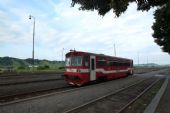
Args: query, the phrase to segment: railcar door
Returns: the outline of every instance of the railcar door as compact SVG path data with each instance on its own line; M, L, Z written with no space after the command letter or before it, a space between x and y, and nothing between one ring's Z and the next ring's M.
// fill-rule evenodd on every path
M96 80L96 69L95 56L90 56L90 81Z

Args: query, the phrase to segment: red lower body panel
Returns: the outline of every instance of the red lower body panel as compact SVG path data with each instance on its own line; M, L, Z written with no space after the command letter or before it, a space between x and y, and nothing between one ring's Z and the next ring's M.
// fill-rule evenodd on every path
M85 73L75 72L65 72L64 74L66 82L73 85L77 85L80 86L85 84L89 82L90 82L90 72ZM127 76L130 74L130 70L126 70L128 69L126 68L123 69L123 68L119 70L105 70L106 73L100 72L96 72L96 80L103 78L101 79L103 80L111 80ZM112 71L111 73L107 73L110 71ZM126 71L121 71L124 70Z
M70 83L68 84L76 85L80 86L85 84L89 82L90 81L89 74L90 73L64 73L65 78L66 82Z

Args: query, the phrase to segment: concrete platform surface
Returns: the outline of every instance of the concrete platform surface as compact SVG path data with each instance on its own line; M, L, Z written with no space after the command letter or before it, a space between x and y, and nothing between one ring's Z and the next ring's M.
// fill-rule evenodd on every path
M167 81L169 81L166 89L158 105L155 113L170 113L170 77L169 80Z

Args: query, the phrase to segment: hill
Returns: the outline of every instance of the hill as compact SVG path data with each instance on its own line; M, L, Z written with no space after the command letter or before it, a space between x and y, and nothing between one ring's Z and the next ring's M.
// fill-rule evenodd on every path
M133 66L146 67L158 67L162 66L154 63L149 63L147 64L136 64Z
M23 68L29 68L32 64L32 59L30 58L26 59L22 59L10 57L0 57L0 68L5 68L10 67L14 69ZM61 67L63 67L65 63L64 61L55 61L43 60L35 59L34 61L34 65L37 67L41 67L45 66L51 68L51 69L55 69Z

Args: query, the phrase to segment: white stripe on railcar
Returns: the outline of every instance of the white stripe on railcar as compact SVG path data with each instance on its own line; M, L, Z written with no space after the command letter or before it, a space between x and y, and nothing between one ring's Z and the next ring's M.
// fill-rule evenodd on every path
M123 72L132 71L132 68L130 68L122 70L107 70L109 71L102 69L104 68L98 68L94 71L98 72L107 73L105 74L110 73L114 73ZM77 72L86 73L90 72L90 69L66 69L66 72Z

